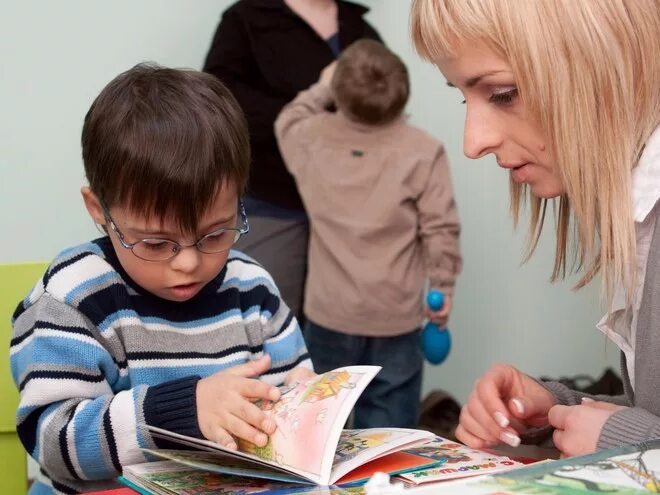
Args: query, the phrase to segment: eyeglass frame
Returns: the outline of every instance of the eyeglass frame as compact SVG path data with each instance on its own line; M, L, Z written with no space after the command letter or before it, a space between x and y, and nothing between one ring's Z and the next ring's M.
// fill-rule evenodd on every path
M238 208L243 228L228 228L222 227L206 234L192 244L184 245L170 239L160 238L146 238L140 239L132 243L128 243L125 239L125 237L112 217L105 201L101 200L99 202L106 220L110 227L117 237L122 247L131 251L134 256L143 261L155 263L169 261L175 257L183 250L194 246L201 254L217 254L231 249L241 237L249 232L249 224L243 201L239 199L238 204ZM145 259L137 255L133 248L144 241L158 241L171 243L177 250L172 250L173 254L167 258L156 260ZM227 249L211 252L207 252L203 251L199 248L199 244L208 237L227 231L234 231L238 233L238 237Z

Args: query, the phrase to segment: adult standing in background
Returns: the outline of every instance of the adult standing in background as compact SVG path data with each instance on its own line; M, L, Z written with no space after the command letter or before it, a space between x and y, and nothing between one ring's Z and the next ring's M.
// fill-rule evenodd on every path
M279 152L273 128L274 121L284 105L317 80L322 69L334 60L341 51L359 38L380 39L379 35L363 18L368 8L351 2L330 0L239 0L225 11L216 32L203 69L220 78L232 91L247 116L253 157L248 193L245 203L251 226L250 234L237 244L237 248L259 261L273 276L283 298L296 316L301 316L304 283L306 272L308 241L308 221L294 180L285 167Z

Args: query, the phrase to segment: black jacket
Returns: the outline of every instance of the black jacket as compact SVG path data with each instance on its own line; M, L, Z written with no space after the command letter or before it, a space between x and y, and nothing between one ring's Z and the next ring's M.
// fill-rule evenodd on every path
M281 0L240 0L225 11L216 32L204 65L204 71L213 74L229 87L245 112L249 124L252 158L249 191L252 196L281 207L302 209L302 203L293 178L284 167L273 131L273 124L282 107L318 79L321 70L335 58L328 44ZM361 38L380 39L379 35L362 17L369 10L363 6L345 1L338 1L339 42L342 49Z

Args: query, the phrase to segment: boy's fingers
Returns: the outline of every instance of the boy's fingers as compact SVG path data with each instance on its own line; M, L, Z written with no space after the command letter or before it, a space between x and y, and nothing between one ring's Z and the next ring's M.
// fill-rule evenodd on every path
M251 361L228 369L227 372L232 375L246 377L251 377L258 376L266 372L270 367L270 357L267 355L264 356L254 361Z
M246 423L243 419L236 416L231 416L228 422L227 427L234 436L244 439L254 444L258 447L264 447L268 442L268 435Z
M271 419L260 409L256 405L243 399L234 414L239 417L254 427L263 431L268 434L272 434L275 429L275 422Z
M232 450L236 450L237 446L235 441L233 437L223 428L218 426L214 431L212 440L216 442L216 443Z
M252 399L264 399L274 401L278 400L280 398L281 394L280 390L275 386L253 379L244 379L238 387L238 392L244 397Z

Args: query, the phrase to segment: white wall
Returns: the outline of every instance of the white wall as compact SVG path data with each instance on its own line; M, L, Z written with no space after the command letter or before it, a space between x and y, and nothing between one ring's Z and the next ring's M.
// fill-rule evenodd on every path
M83 208L78 191L84 182L79 144L82 119L94 96L118 73L141 61L151 60L170 66L199 68L226 0L153 0L101 2L78 0L13 2L0 0L0 61L0 164L2 176L0 183L0 262L50 259L62 248L88 239L96 233ZM454 349L446 364L428 370L424 388L443 387L464 400L474 379L493 362L510 361L533 373L558 374L597 373L609 362L615 362L615 349L606 345L593 326L600 313L594 288L572 294L568 284L548 285L547 280L551 268L552 236L544 240L534 261L519 268L524 237L513 234L508 212L507 178L490 158L475 162L464 159L461 149L463 108L460 95L447 87L438 71L421 61L411 50L407 32L408 2L403 0L370 0L370 18L389 43L408 62L414 89L409 109L413 121L444 141L450 156L463 229L462 241L465 263L451 321Z

